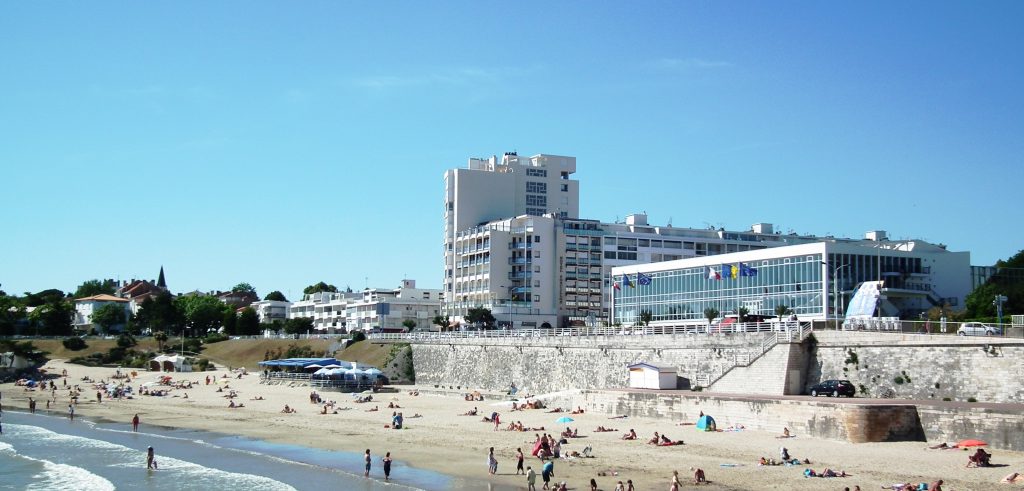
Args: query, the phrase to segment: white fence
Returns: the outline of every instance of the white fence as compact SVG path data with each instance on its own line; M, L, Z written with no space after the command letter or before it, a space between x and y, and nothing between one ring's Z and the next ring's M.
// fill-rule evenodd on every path
M541 329L485 330L472 330L439 332L427 331L416 331L409 333L377 333L368 335L367 339L377 341L415 342L442 342L454 339L505 338L525 338L573 336L609 336L703 334L715 334L773 332L785 333L791 331L798 331L801 323L796 321L785 322L737 323L722 325L657 326L635 327L596 327Z

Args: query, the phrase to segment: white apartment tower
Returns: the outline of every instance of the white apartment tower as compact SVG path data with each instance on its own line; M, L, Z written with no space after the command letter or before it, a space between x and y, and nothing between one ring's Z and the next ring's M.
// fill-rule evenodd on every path
M489 158L470 158L467 168L447 170L445 174L445 189L444 214L445 218L444 253L445 269L443 287L445 302L444 314L458 316L465 312L464 308L457 308L455 304L470 301L455 295L456 283L480 280L481 268L470 269L465 263L472 262L474 266L484 266L479 261L486 261L489 269L489 252L480 251L476 258L467 258L460 267L456 262L456 241L460 233L496 221L525 216L539 217L546 215L562 218L577 218L579 213L579 182L569 178L576 170L576 158L541 154L523 158L512 152L507 152L499 160L496 155ZM473 249L482 246L483 237L479 236L482 244L472 244ZM506 290L504 298L513 300ZM495 290L500 286L495 285L491 288Z

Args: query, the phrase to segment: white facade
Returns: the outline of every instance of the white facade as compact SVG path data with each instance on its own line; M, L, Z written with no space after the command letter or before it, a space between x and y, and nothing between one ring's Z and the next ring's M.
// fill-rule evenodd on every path
M116 304L120 306L124 309L126 320L132 313L132 306L130 301L126 299L104 294L81 298L75 300L75 314L74 325L76 329L87 331L94 328L100 327L92 322L92 316L95 311L105 305L112 304ZM118 329L123 328L124 323L119 326L112 326L112 329Z
M576 170L576 158L572 157L541 154L523 158L510 151L499 160L495 155L488 159L470 158L467 168L447 170L444 176L445 185L444 216L445 221L444 242L445 271L443 289L449 299L454 292L456 278L454 246L459 233L490 222L526 215L538 216L549 214L558 217L576 218L579 212L579 182L569 178Z
M271 324L275 322L282 322L288 319L289 308L293 303L286 301L266 300L262 300L253 303L249 306L257 312L260 323L264 323Z
M368 331L376 329L397 330L404 329L403 322L409 318L417 323L414 329L429 330L434 316L439 315L442 294L441 290L416 288L415 280L405 279L400 287L395 289L368 289L361 292L323 292L305 295L302 300L291 304L287 315L289 319L303 317L312 318L315 331L331 333L343 333L358 330Z

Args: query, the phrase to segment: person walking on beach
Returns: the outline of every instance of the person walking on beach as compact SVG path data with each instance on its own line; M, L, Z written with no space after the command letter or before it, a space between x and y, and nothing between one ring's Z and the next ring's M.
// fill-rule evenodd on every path
M73 404L69 404L68 408L69 418L72 422L74 419L74 408Z
M523 469L524 463L524 455L521 448L517 448L517 464L516 475L519 475L521 473L525 474L524 467Z
M153 470L157 469L157 464L155 458L155 454L153 446L149 446L147 452L147 470Z
M390 453L391 452L387 452L384 458L382 459L383 463L383 468L385 477L385 481L389 480L391 470L392 460Z
M136 413L132 419L132 430L133 432L137 432L140 421L139 415Z
M549 489L549 484L550 480L554 475L553 467L554 467L553 461L549 460L545 462L542 468L542 478L544 482L543 489Z
M488 467L490 475L495 475L497 471L498 463L494 454L494 447L490 447L488 455Z
M365 466L364 477L368 477L370 472L371 466L371 454L370 449L366 449L364 458Z
M536 472L532 468L532 466L527 466L526 477L527 479L528 491L536 491L535 485L536 479Z

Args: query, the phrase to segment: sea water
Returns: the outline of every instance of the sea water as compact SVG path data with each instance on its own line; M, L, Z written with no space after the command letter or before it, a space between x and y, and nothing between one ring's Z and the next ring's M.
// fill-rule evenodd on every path
M371 479L362 477L363 455L358 453L322 450L299 446L274 444L246 438L192 430L168 429L143 425L136 434L125 424L94 422L78 419L73 422L58 416L5 411L2 418L3 433L0 437L0 489L39 490L66 489L103 491L117 489L172 490L202 489L287 491L292 490L393 490L500 489L483 482L468 482L438 473L410 467L397 458L394 464L391 482L383 483L380 456L375 454ZM159 470L146 470L146 455L148 446L154 447Z

